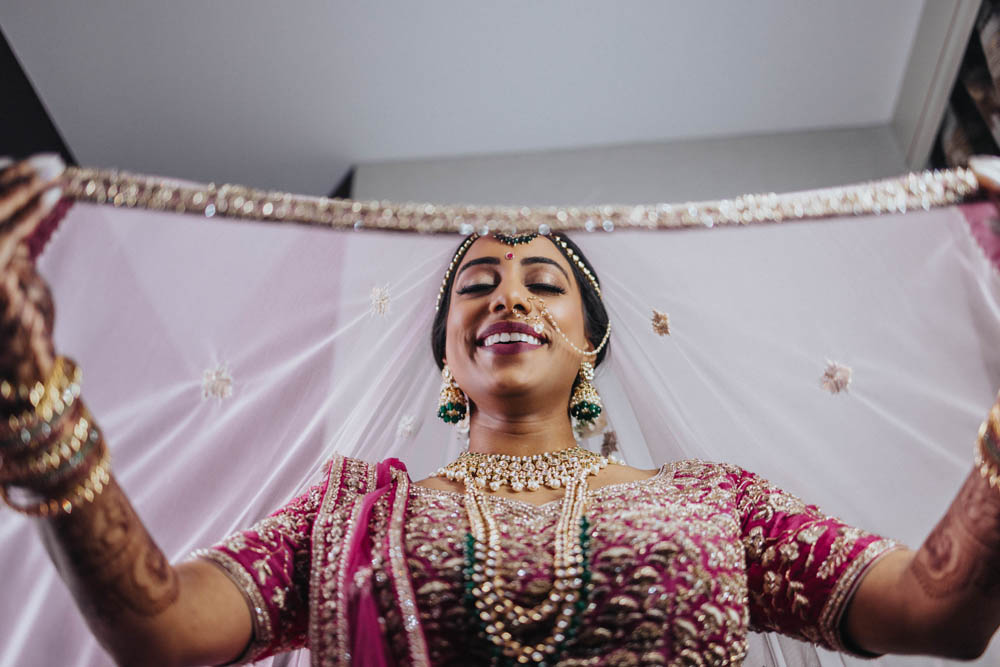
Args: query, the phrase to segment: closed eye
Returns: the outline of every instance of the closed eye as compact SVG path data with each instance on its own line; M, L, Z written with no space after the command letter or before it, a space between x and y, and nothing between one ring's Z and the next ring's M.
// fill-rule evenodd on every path
M469 294L482 293L493 289L496 285L489 283L478 283L474 284L468 285L457 290L456 293L460 295Z
M467 285L455 291L459 295L484 293L493 289L497 285L490 283L474 283L476 284ZM526 286L533 291L540 291L552 294L565 294L566 290L561 287L555 285L544 283L531 283Z
M529 289L555 294L565 294L566 290L558 286L544 283L533 283L528 285Z

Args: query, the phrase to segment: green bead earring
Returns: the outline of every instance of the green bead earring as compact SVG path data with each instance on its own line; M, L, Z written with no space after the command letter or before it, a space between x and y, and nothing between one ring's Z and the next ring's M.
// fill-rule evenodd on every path
M442 368L442 383L439 400L438 417L447 423L452 423L456 424L462 420L467 412L467 404L464 394L459 387L447 365Z
M579 381L573 393L570 403L570 415L580 422L591 424L600 415L603 409L601 399L592 383L594 378L594 366L588 361L582 361L579 375Z

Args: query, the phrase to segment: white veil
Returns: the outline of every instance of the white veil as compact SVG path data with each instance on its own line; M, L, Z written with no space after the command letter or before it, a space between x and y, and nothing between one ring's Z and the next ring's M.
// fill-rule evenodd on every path
M974 436L1000 382L1000 278L969 232L967 216L981 218L993 208L983 204L817 222L661 232L623 231L572 234L599 273L614 332L596 382L626 463L648 469L668 460L696 457L736 463L856 525L918 546L945 510L971 466ZM461 451L460 437L435 417L440 379L430 351L430 325L443 271L462 237L225 222L161 211L77 202L41 256L41 268L56 292L58 349L81 363L85 397L112 447L115 472L158 542L172 559L181 557L269 513L316 477L320 463L335 452L371 460L400 457L417 480ZM4 511L0 515L0 553L7 589L0 612L0 664L101 665L110 662L91 638L26 519ZM839 665L857 662L789 639L755 636L746 665ZM885 657L876 665L943 665L937 659ZM669 315L670 333L662 336L653 327L653 309ZM276 664L307 664L303 654L276 658ZM996 642L978 664L994 664L1000 656ZM837 373L823 385L829 361Z

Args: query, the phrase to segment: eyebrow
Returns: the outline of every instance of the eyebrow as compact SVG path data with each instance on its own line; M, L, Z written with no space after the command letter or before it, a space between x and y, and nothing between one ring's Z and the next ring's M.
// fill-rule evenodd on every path
M563 267L558 263L550 258L538 256L522 258L521 263L522 265L541 264L546 264L554 266L560 270L566 278L568 280L570 280L569 276Z
M570 280L569 276L563 267L558 263L550 258L539 256L525 257L519 262L523 265L542 264L546 264L554 266L561 271L568 281ZM482 257L467 261L458 271L455 275L456 279L464 271L472 266L481 265L500 265L500 259L496 257Z
M465 270L473 266L486 264L493 265L499 265L500 263L499 258L493 257L482 257L476 259L470 260L461 267L455 275L456 279Z

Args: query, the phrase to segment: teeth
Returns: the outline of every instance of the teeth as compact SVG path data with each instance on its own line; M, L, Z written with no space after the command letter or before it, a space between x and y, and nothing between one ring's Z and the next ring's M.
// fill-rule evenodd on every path
M532 335L519 332L505 332L488 336L483 343L483 347L489 347L498 343L510 343L523 342L534 345L541 345L542 343L540 339Z

